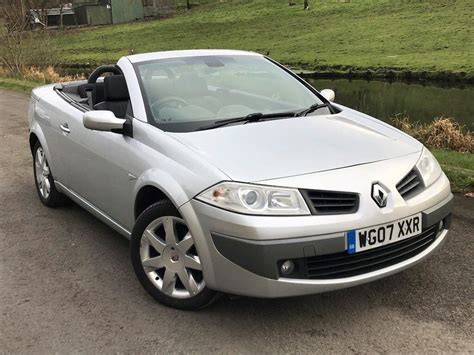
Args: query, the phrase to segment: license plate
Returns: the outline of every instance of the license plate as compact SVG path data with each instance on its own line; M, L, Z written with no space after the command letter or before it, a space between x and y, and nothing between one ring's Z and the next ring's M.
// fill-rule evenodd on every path
M352 254L368 250L409 238L420 234L422 230L422 215L420 213L415 215L386 224L379 225L357 230L352 230L347 233L348 249L348 253Z

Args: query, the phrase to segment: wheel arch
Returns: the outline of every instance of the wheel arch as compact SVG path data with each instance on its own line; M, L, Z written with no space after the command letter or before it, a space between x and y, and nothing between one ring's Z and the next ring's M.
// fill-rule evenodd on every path
M155 186L151 185L146 185L141 187L136 196L134 206L134 219L136 220L141 213L147 208L153 204L161 200L170 200L168 196L160 189Z
M169 174L162 170L157 169L153 169L144 173L138 180L134 195L134 222L142 212L152 204L164 199L170 200L177 209L190 199L180 184Z
M29 144L31 153L33 154L33 150L35 145L39 142L42 147L44 151L49 164L49 165L54 172L55 170L55 166L54 162L51 158L51 156L49 148L47 142L43 133L41 129L38 124L34 122L30 130L29 137Z
M29 140L30 150L33 155L33 151L34 147L39 140L38 136L33 132L31 132L29 136Z

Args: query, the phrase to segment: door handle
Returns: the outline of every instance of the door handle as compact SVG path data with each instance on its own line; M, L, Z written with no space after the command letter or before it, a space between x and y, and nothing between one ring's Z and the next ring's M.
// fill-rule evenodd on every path
M69 128L67 123L64 123L60 125L60 128L64 133L69 134L71 132Z

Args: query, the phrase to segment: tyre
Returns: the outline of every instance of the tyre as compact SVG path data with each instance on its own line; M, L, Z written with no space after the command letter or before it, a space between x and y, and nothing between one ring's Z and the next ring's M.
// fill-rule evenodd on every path
M192 236L186 223L172 203L166 199L149 206L138 218L133 229L130 246L131 261L135 272L143 287L157 300L164 305L178 309L191 310L199 309L209 305L218 298L218 293L206 287L200 259Z
M33 148L33 167L36 189L41 202L48 207L58 207L63 205L68 202L67 197L62 194L56 189L51 171L43 149L40 143L38 141Z

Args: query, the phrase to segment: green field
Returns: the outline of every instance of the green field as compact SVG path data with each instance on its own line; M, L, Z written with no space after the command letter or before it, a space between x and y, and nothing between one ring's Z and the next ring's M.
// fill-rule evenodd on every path
M458 77L474 78L474 38L472 34L474 6L473 0L420 0L416 1L382 0L377 1L369 0L310 0L311 7L309 11L302 11L302 1L297 1L297 6L288 6L288 0L244 0L196 6L191 10L167 19L66 31L53 39L61 51L61 60L64 65L74 64L84 66L114 61L123 55L152 51L195 48L227 48L251 50L266 54L292 67L322 72L375 71L387 70L440 73L446 76L456 73Z

